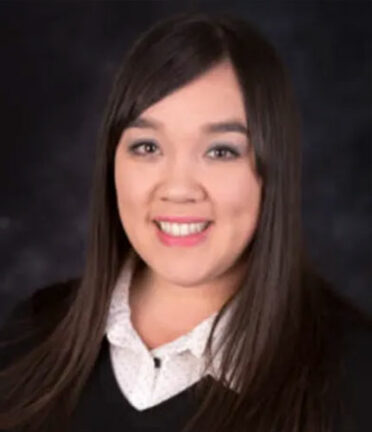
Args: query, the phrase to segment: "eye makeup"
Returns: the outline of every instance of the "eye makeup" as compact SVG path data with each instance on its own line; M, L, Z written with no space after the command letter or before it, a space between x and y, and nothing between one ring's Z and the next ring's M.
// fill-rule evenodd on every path
M215 145L213 145L207 150L207 154L213 151L222 152L231 156L226 157L218 157L215 159L224 159L222 160L228 159L228 160L237 158L241 156L241 152L238 147L238 146L225 143L219 143ZM155 152L151 152L145 151L139 152L140 147L144 150L146 149L153 148L158 145L152 140L148 139L140 139L129 145L128 148L129 153L140 156L146 156L151 155Z

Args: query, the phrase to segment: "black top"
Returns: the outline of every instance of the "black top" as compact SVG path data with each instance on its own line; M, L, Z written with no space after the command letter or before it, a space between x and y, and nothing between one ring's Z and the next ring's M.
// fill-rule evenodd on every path
M192 414L196 407L190 391L194 385L158 405L139 411L128 402L118 386L113 372L109 355L109 344L106 337L103 342L101 351L94 371L86 387L79 405L76 411L77 415L74 421L73 432L87 431L92 432L113 431L148 432L146 431L173 432L180 431L182 426Z
M156 406L140 411L133 407L127 400L118 386L111 364L109 353L109 341L104 337L99 355L93 370L85 386L74 415L72 427L68 432L156 432L175 432L180 431L182 427L197 409L196 400L192 398L191 391L196 384ZM355 432L372 432L371 401L372 377L372 334L370 326L360 326L351 321L347 325L346 331L344 361L346 374L341 387L351 402L350 408L355 418ZM4 327L0 338L21 332L21 325L15 325L17 317L32 313L42 304L48 304L51 300L63 301L67 288L62 284L52 287L48 287L34 295L30 301L26 300L20 304ZM0 368L9 362L14 356L14 350L0 350ZM337 418L334 432L349 432ZM203 380L209 381L214 379L207 376ZM22 344L22 350L27 350L26 344Z

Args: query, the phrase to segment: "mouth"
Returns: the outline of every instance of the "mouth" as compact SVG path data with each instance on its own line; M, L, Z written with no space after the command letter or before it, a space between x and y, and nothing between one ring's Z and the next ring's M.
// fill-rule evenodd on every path
M204 223L203 231L207 229L213 222L214 221L206 221L202 222L198 222L198 224ZM160 221L156 220L151 221L161 230L163 230L162 229ZM189 223L184 223L187 224L193 224L197 222L187 222ZM179 223L176 224L180 225ZM161 222L163 222L162 220Z
M212 228L213 222L209 221L199 224L191 225L185 227L183 224L174 227L173 224L166 224L162 226L159 221L153 221L156 231L158 238L161 242L167 246L178 246L182 247L189 246L194 246L202 243L208 239Z

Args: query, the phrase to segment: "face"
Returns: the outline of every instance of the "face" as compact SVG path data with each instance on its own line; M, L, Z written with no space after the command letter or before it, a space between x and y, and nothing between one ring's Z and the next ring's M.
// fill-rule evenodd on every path
M247 123L242 95L235 75L230 63L224 61L199 77L148 108L122 134L115 153L115 182L120 218L124 229L133 247L147 265L156 283L182 290L198 288L205 290L218 286L223 291L241 271L241 267L237 267L238 259L251 240L258 220L261 192L261 182L255 172L253 148L246 133ZM153 221L161 216L174 216L195 217L212 221L204 239L191 246L165 244L159 237L159 229Z

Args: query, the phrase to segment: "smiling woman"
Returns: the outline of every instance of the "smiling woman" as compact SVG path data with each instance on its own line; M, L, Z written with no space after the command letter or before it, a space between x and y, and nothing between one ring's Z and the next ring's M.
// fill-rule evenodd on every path
M151 282L146 289L147 296L156 303L161 302L173 291L176 303L172 309L180 305L190 311L197 290L200 303L205 303L205 311L200 308L203 315L223 305L231 294L231 289L237 289L238 283L231 284L231 273L239 274L241 280L246 262L241 260L233 272L229 272L253 237L258 218L261 195L261 180L255 170L253 146L249 146L248 129L243 96L232 64L228 61L222 61L143 111L141 117L124 129L115 152L115 184L121 223L131 243L150 269L156 269ZM186 222L207 220L213 222L206 230L192 235L184 235L198 227L178 224L180 217ZM170 222L160 226L158 236L154 237L154 222ZM198 320L194 313L190 313L193 322ZM163 321L168 314L165 309L162 315ZM225 149L221 158L219 151ZM193 286L192 291L184 286ZM157 151L147 151L153 148Z
M172 16L154 25L137 39L124 58L113 85L105 115L96 161L86 262L82 278L38 291L18 307L1 333L12 344L2 345L0 384L0 430L59 432L145 431L272 432L347 432L351 419L357 432L367 432L368 411L365 398L372 384L369 369L372 358L371 320L338 293L310 267L302 237L301 204L301 160L298 115L287 74L273 47L245 21L226 15L191 13Z

